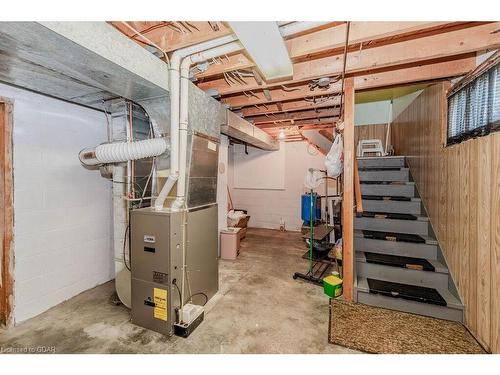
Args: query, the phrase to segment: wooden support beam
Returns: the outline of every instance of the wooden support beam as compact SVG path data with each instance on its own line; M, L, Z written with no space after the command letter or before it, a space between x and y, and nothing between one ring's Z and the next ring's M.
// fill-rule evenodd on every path
M349 45L355 45L361 43L370 42L372 43L379 40L386 40L392 38L413 35L418 36L419 33L433 29L445 28L451 24L444 22L350 22ZM307 57L308 58L316 54L324 54L339 49L343 49L345 44L346 24L342 24L335 27L322 30L302 36L291 39L285 42L291 58L294 61Z
M308 124L300 126L300 129L303 130L319 130L317 131L326 130L331 130L334 125L335 127L335 125L338 120L336 120L331 123L327 124Z
M331 142L333 142L335 138L334 133L333 135L333 131L330 127L329 129L325 129L319 130L319 132L322 136L326 138Z
M241 112L244 117L274 113L289 112L303 110L313 110L327 107L336 106L339 101L338 98L334 98L328 99L319 103L315 103L307 101L306 102L303 98L301 99L285 102L269 103L253 106L241 108Z
M421 32L432 30L440 30L444 31L453 23L439 22L351 22L350 31L350 46L355 46L361 43L367 43L374 46L377 42L383 42L391 39L408 37L412 35L415 39ZM333 27L326 28L322 30L310 33L290 39L285 42L291 58L295 63L305 59L309 60L319 54L324 56L327 54L339 53L343 49L345 42L346 25L343 23L339 25L332 24ZM216 70L212 71L208 71L198 74L196 78L203 78L216 75ZM225 63L227 71L232 70L230 61ZM242 58L246 55L242 53L238 53ZM466 23L462 23L465 27Z
M395 86L418 82L432 81L433 80L453 77L465 74L475 68L475 56L467 55L456 60L433 63L410 67L404 67L392 70L358 76L354 79L356 91L358 91L390 86ZM270 108L250 108L242 110L245 116L279 111L277 106L270 106L262 93L256 91L255 96L248 97L244 95L232 96L224 98L223 101L232 107L251 106L265 104ZM340 84L337 83L332 85L328 91L308 91L308 85L295 86L298 91L285 91L281 88L271 90L275 99L282 101L288 101L300 99L306 96L308 92L314 95L320 94L327 95L333 95L339 93L340 88ZM329 103L332 105L338 105L339 98L333 98ZM284 110L290 110L291 105L283 102L283 107L289 106ZM304 108L305 105L303 101L301 105L296 105L295 108Z
M221 100L232 108L251 106L258 104L273 102L280 102L304 98L305 97L310 97L310 98L330 95L339 93L340 89L340 83L335 83L326 90L320 90L318 89L311 91L308 85L302 85L293 88L293 91L287 91L280 87L268 91L270 95L268 98L263 91L244 92L247 94L225 97Z
M325 117L331 117L340 115L339 108L320 108L322 109L312 110L299 111L288 113L282 113L266 115L261 115L253 117L246 117L245 119L251 122L256 125L266 123L272 123L276 121L283 121L313 119L317 119Z
M344 109L344 128L343 132L344 150L343 192L342 209L342 228L343 250L343 295L345 300L350 301L354 299L354 244L353 219L354 193L354 165L355 161L354 142L354 79L351 77L345 80L345 91L344 98L345 102Z
M333 123L337 121L339 117L328 117L322 118L315 120L309 120L311 119L293 121L293 123L290 121L285 121L273 123L268 123L258 124L257 126L262 129L279 127L301 126L310 125L314 126L319 125L329 124L331 128Z
M317 125L312 125L292 126L276 126L276 127L261 129L266 132L273 137L277 137L281 128L286 128L285 132L288 140L291 137L300 137L304 138L301 133L302 131L309 130L315 130L319 132L323 135L325 134L322 132L331 132L332 128L336 123L331 123L327 124Z
M0 309L0 326L9 326L12 321L14 279L13 274L14 261L12 248L13 234L13 192L12 169L12 141L13 109L12 103L7 99L0 97L0 198L2 209L0 212Z
M412 40L407 40L396 43L384 45L349 53L347 59L347 74L361 73L375 69L385 68L408 64L420 64L424 61L442 59L473 52L500 47L500 22L493 22L440 34L427 36ZM280 82L282 84L288 84L307 81L321 77L338 75L342 72L343 64L342 53L313 60L295 63L293 79ZM252 90L257 88L255 81L249 80L249 84L239 86L238 91ZM202 76L207 77L220 73L212 73L210 67ZM227 65L225 69L232 70Z

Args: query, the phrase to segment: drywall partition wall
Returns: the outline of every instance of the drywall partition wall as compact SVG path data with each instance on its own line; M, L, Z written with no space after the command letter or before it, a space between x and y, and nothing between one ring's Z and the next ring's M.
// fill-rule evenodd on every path
M241 164L240 145L230 146L228 180L233 202L235 208L247 210L251 218L248 226L262 228L279 229L282 220L287 230L296 231L300 230L302 224L300 214L300 196L307 190L304 186L304 178L308 168L324 169L324 156L316 150L308 146L308 142L281 142L280 151L284 153L284 166L282 171L277 170L279 164L269 164L260 169L254 169L250 180L255 182L255 187L244 189L238 188L232 176L237 174ZM260 180L269 176L269 170L284 174L284 189L269 189L256 187L262 185ZM324 186L322 183L317 190L320 194L324 194ZM335 191L331 190L330 195Z
M391 104L389 99L381 101L362 103L355 104L355 126L378 124L388 123L391 118Z
M478 340L493 352L500 353L500 265L500 133L495 133L448 147L443 147L447 105L445 95L446 83L440 83L427 88L393 122L392 141L397 155L406 155L414 179L425 206L465 308L465 324Z
M81 166L77 156L79 151L90 144L97 144L106 140L106 123L104 115L100 112L9 86L0 84L0 96L10 98L13 104L14 226L14 320L19 323L85 290L107 281L113 277L113 256L111 244L111 183L100 176L99 172L87 170Z
M238 166L234 171L234 187L242 189L260 189L279 190L285 188L285 150L282 146L278 151L267 151L255 148L237 144L233 148L233 153L234 161Z

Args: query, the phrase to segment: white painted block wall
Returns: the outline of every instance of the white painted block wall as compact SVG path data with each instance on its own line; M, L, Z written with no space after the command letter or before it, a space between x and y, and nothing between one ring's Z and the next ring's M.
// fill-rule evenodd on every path
M95 145L106 140L106 122L103 113L9 86L0 84L0 96L10 98L14 103L13 149L14 179L14 321L20 322L36 315L79 293L114 278L111 238L112 214L111 207L111 183L100 176L99 172L86 170L81 166L77 155L82 148Z
M307 191L304 185L304 178L308 168L325 169L324 162L324 155L318 152L314 155L308 154L308 142L292 142L288 143L282 142L281 146L285 152L285 188L280 190L260 189L239 189L234 187L234 170L239 167L233 154L235 152L241 152L238 148L230 147L229 160L228 182L235 208L246 209L251 217L249 227L279 229L281 219L285 222L286 230L299 231L302 225L301 216L301 194ZM260 179L265 178L269 171L277 166L268 165L267 170L255 173L253 177L258 187ZM320 194L324 194L324 186L322 183L317 190ZM330 195L336 190L330 190Z

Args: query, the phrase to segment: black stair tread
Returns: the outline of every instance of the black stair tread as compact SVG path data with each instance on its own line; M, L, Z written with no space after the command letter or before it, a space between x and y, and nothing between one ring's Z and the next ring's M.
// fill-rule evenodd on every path
M446 301L436 289L420 286L392 282L369 278L367 278L370 293L383 295L395 298L401 298L414 301L442 306L447 306Z
M374 181L366 180L362 180L361 179L360 184L374 185L374 184L379 185L414 185L414 182L412 181Z
M395 255L384 254L368 252L363 252L367 263L370 263L395 267L426 271L435 272L435 267L427 260L423 258L408 257Z
M397 171L406 170L409 168L403 167L392 167L394 166L389 167L377 166L375 167L364 167L358 168L358 171Z
M406 242L421 243L425 243L426 241L422 236L415 234L394 233L378 231L362 230L363 236L364 238L373 239L383 240L396 241Z
M362 195L362 199L365 200L372 200L395 201L401 201L408 202L412 201L412 198L410 197L390 196L385 196L367 195Z
M362 217L373 218L387 219L402 220L417 220L418 216L417 215L398 213L372 212L364 211L361 215Z
M382 160L383 159L403 159L407 157L404 155L387 155L385 156L356 156L356 160L361 160L378 159Z

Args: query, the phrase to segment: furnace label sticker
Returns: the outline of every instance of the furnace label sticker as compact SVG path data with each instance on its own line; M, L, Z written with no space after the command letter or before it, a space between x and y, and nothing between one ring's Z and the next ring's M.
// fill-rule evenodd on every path
M153 282L163 284L168 284L168 274L156 271L152 271Z
M144 242L149 243L155 243L155 236L149 235L144 235Z
M166 321L168 320L167 307L167 290L162 289L158 288L154 288L154 301L155 305L154 310L154 318Z

